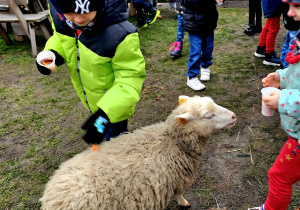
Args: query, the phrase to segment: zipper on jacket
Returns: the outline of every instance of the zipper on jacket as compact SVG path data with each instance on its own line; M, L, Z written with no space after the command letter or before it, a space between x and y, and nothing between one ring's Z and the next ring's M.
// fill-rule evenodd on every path
M83 31L77 30L75 32L76 43L77 53L77 72L80 83L81 83L84 96L86 104L90 112L92 113L92 111L90 107L88 102L87 97L84 86L83 85L81 80L80 71L80 55L79 51L78 42L80 36L82 32Z

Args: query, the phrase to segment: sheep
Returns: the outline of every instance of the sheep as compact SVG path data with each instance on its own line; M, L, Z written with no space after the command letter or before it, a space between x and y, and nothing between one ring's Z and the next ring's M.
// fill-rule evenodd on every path
M164 209L175 196L180 206L190 207L189 202L182 196L193 182L198 167L200 163L204 148L213 131L224 128L230 128L236 124L236 114L216 104L210 97L189 96L179 96L180 104L170 115L165 122L162 122L138 129L131 133L122 135L99 145L100 151L87 150L64 162L47 183L41 200L43 210L76 209L99 209L103 210L122 209L132 210L139 209Z

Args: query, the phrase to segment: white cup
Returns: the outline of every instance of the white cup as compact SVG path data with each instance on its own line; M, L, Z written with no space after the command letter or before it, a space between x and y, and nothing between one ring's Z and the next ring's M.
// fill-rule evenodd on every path
M275 112L275 110L268 108L262 100L262 108L261 113L265 116L273 116ZM280 91L279 89L272 87L266 87L261 89L262 97L269 96L272 92L276 91Z
M38 54L36 59L38 64L47 68L53 71L55 68L55 58L56 58L55 54L51 51L43 51ZM47 59L52 59L52 63L51 63L47 65L41 64Z

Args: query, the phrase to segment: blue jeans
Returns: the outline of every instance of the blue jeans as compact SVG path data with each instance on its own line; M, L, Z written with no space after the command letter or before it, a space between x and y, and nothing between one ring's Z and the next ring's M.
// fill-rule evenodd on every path
M129 120L125 120L123 121L119 121L121 122L111 124L109 127L107 132L105 136L106 141L109 141L111 137L112 138L119 136L121 133L128 132L128 127L127 129L128 121Z
M212 60L213 56L212 55L214 43L214 33L211 34L206 36L201 36L198 34L189 33L190 49L190 56L188 60L188 67L187 65L188 70L186 74L187 76L192 77L193 77L200 74L200 67L206 68L212 65Z
M295 43L293 41L295 36L297 32L298 31L293 31L287 30L286 38L285 43L284 43L282 48L281 55L280 59L282 64L284 68L287 68L289 65L289 63L285 60L287 53L291 51L290 47Z
M185 30L183 28L183 18L182 14L178 13L178 20L177 35L177 42L182 42L184 38L185 32Z

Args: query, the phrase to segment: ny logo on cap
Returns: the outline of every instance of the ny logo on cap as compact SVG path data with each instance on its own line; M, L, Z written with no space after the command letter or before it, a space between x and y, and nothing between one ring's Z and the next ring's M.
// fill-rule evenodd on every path
M83 4L82 1L83 0L76 0L76 7L75 11L77 14L80 7L81 11L80 14L89 13L89 8L90 2L89 0L85 0Z

